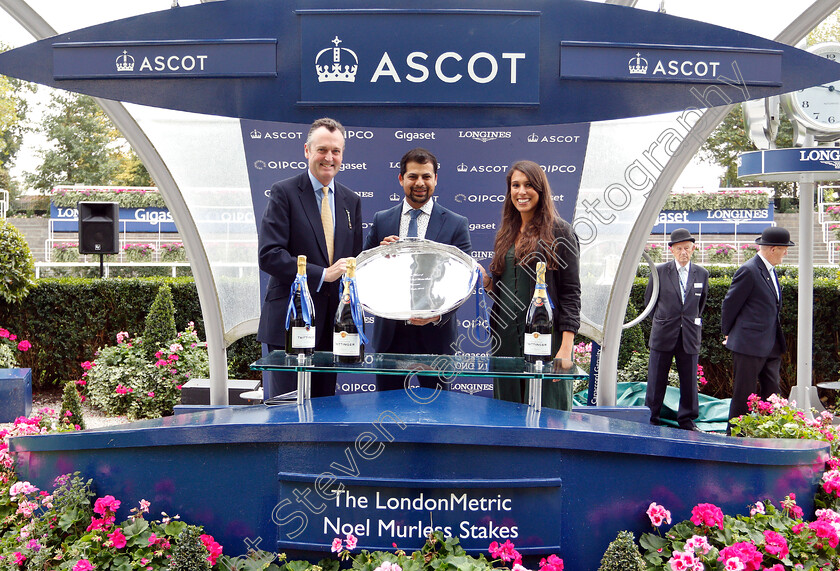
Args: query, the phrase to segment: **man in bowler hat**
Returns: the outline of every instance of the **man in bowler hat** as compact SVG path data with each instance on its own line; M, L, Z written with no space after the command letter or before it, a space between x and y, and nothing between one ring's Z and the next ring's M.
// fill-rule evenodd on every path
M758 389L757 395L766 400L771 394L779 393L781 356L787 349L786 341L780 323L782 292L774 267L782 261L792 243L788 230L780 227L767 227L756 241L759 246L758 254L743 264L735 273L721 307L721 323L725 346L733 353L734 373L733 394L729 414L729 420L748 413L748 397Z
M680 429L697 431L694 421L699 415L698 403L697 368L701 342L701 315L706 303L709 271L690 261L696 247L694 238L686 228L678 228L670 234L669 248L675 260L656 265L659 278L659 291L656 299L649 342L650 354L645 405L651 410L650 423L657 425L661 424L660 414L666 390L671 363L675 360L680 381L680 398L677 419ZM649 303L653 293L653 280L650 279L645 294L645 304Z

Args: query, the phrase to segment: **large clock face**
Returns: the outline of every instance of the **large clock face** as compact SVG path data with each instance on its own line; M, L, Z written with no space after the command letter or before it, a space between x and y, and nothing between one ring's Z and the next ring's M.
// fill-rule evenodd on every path
M811 87L791 93L791 110L797 120L811 131L833 133L840 132L840 80L834 82ZM812 46L808 51L834 61L838 62L838 77L840 77L840 43L825 43Z

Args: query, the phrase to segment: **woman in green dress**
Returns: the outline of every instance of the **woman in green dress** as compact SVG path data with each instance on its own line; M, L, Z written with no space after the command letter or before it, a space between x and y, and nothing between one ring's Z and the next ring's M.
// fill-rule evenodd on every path
M552 353L563 367L571 367L574 337L580 325L579 243L569 223L560 218L555 209L550 187L542 167L531 161L518 161L507 172L507 188L500 227L495 237L494 254L484 284L494 302L490 317L494 355L523 357L525 317L535 286L535 266L538 261L547 262L546 285L553 308L554 333L552 339ZM572 397L569 382L543 382L542 406L571 411ZM528 402L526 381L496 378L494 382L494 398L521 403Z

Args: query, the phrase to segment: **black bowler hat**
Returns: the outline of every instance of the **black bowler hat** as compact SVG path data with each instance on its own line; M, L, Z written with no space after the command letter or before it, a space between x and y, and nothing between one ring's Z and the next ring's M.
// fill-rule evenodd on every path
M695 242L695 239L687 229L683 228L676 228L670 235L670 240L668 246L670 247L677 243L687 241Z
M787 229L780 227L769 227L764 229L760 237L756 239L755 244L769 246L792 246L796 245L790 240L790 234Z

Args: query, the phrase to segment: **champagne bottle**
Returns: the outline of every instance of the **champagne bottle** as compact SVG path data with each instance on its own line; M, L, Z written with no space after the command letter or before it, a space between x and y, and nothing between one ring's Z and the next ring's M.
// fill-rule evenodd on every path
M351 298L350 285L350 280L354 278L356 263L355 258L347 258L346 273L342 280L343 284L343 290L336 313L334 321L333 350L335 360L341 363L357 363L362 361L364 356L364 346L361 342L359 332L352 315L352 306L355 301Z
M314 351L316 339L316 329L314 323L314 308L308 288L306 278L306 256L300 255L297 262L297 279L300 283L289 303L294 305L295 312L292 317L287 328L286 337L286 354L298 354L311 355ZM307 307L311 325L307 325L303 315L303 306Z
M526 315L524 342L524 353L526 361L534 363L538 361L551 361L553 318L546 290L545 276L546 268L545 262L537 262L536 269L536 281L535 290Z

